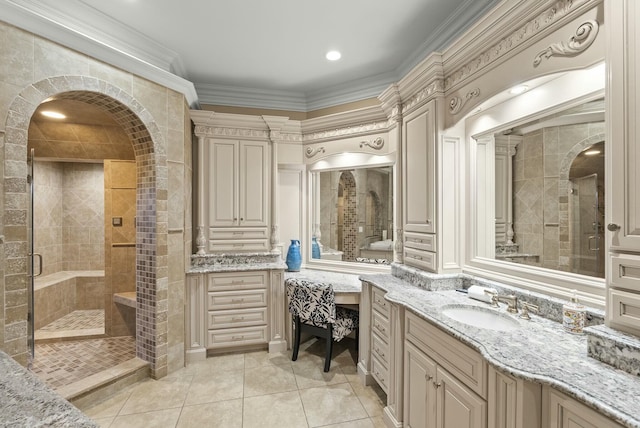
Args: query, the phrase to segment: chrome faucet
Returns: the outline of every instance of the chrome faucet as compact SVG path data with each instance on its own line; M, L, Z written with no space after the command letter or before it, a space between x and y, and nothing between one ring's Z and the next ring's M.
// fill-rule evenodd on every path
M507 312L516 314L518 311L517 307L518 303L517 297L513 294L505 295L500 295L490 290L485 290L485 293L491 296L491 304L495 307L499 307L498 302L503 301L501 302L507 303Z

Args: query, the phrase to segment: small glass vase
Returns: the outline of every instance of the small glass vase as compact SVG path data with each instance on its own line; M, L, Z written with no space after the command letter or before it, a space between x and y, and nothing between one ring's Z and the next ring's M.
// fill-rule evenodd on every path
M321 257L321 249L316 237L312 237L312 258L315 259L320 259Z

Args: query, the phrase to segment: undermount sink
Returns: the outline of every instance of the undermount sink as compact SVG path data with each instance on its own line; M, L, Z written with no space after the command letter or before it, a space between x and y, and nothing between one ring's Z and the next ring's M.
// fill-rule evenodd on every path
M499 331L505 331L517 329L521 326L518 321L510 316L496 311L480 307L470 306L459 306L448 306L443 308L442 314L451 319L474 327Z

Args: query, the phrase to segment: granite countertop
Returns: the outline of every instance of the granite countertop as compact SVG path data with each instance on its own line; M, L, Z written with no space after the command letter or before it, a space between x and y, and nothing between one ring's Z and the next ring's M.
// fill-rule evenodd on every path
M218 254L191 255L191 264L186 273L189 274L212 273L249 271L268 270L286 269L287 265L281 258L280 253L261 253L240 253Z
M52 390L32 373L20 365L6 354L0 351L0 414L2 426L21 427L99 427L95 423L75 407Z
M234 272L267 270L283 269L287 268L286 264L282 262L281 263L276 262L272 263L248 263L226 264L221 264L201 266L191 266L187 272L187 274L209 273Z
M640 428L640 378L607 365L587 355L587 335L576 335L565 332L560 323L532 314L530 321L523 320L506 312L504 303L499 309L491 308L488 304L471 299L465 294L452 290L441 290L431 291L414 286L399 278L389 275L364 275L359 278L387 291L386 299L402 306L476 350L496 369L522 379L549 385L591 407L626 427ZM469 325L455 321L443 314L443 308L452 305L475 306L501 312L515 320L522 327L507 331L494 331Z

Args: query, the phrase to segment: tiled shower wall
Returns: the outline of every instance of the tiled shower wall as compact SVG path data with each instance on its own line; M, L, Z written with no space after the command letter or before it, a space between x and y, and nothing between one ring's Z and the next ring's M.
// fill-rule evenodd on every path
M34 162L34 251L43 255L42 275L71 270L104 270L104 191L103 164L76 163L38 161Z

